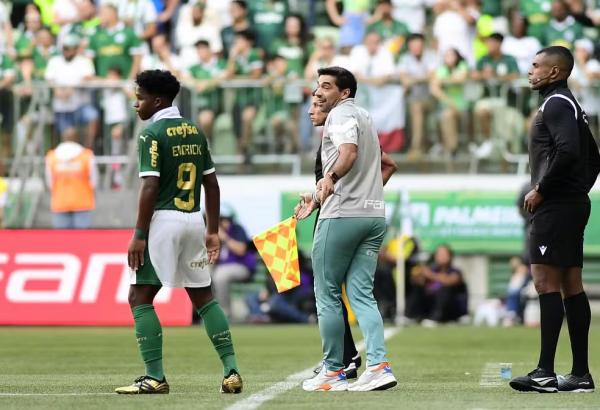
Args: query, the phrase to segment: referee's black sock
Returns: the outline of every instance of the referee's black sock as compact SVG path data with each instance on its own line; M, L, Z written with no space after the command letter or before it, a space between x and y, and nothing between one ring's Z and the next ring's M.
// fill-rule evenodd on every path
M352 362L352 358L358 354L353 338L348 318L348 314L346 304L342 303L344 322L345 326L344 341L344 350L343 361L345 368Z
M585 291L578 294L564 299L564 303L568 325L573 359L573 365L571 373L576 376L582 377L589 372L588 363L588 336L591 319L591 312L589 302Z
M539 297L541 317L541 349L538 367L550 372L554 372L554 362L556 349L564 315L564 308L562 298L560 292L550 292L552 293L541 294Z

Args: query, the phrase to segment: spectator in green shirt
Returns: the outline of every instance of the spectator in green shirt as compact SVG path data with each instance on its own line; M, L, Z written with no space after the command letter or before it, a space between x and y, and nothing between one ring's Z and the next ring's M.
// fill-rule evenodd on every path
M573 16L569 15L569 10L566 4L563 0L556 0L552 3L551 14L552 18L546 27L545 32L545 40L544 44L548 46L563 46L572 50L575 41L583 37L583 28L581 24L577 22Z
M133 79L140 69L142 46L141 40L137 36L131 27L127 27L124 23L119 21L117 8L111 3L105 3L101 6L99 15L100 21L100 25L96 30L89 40L88 49L88 53L94 60L97 75L103 78L105 78L109 68L115 66L119 67L125 78Z
M263 72L262 50L254 48L255 36L253 32L247 31L236 32L235 41L230 51L228 60L227 73L227 78L256 80L262 76ZM234 107L234 128L239 141L238 149L240 153L249 159L249 147L252 137L252 125L260 103L262 89L255 87L247 87L239 90L236 94L236 101Z
M281 37L284 32L284 22L288 12L287 0L253 0L248 3L249 7L250 17L257 35L256 46L264 50L269 50L271 42L275 39Z
M309 45L308 35L303 17L298 14L290 14L285 21L285 33L283 37L274 39L272 45L269 49L269 54L283 56L287 61L287 72L291 77L302 78L304 73L304 69L308 59L310 44Z
M235 38L235 33L242 31L252 31L251 25L248 16L248 6L246 0L232 0L230 7L230 16L232 20L232 25L224 28L221 32L221 37L223 49L223 54L226 59L229 55L229 51L233 45Z
M408 26L402 22L398 21L393 18L393 9L391 0L379 0L378 4L373 17L374 22L368 26L366 32L377 32L382 40L383 46L391 52L394 57L398 57L401 51L405 49L404 44L405 46L406 39L410 33Z
M11 88L16 79L16 72L14 63L7 53L0 52L0 114L1 118L0 123L0 153L4 156L10 155L11 139L11 134L13 123L13 112Z
M267 106L267 116L269 119L271 130L275 140L275 153L284 153L297 152L298 146L298 140L296 116L292 115L292 107L286 101L286 86L289 76L288 61L284 56L278 55L274 55L267 64L268 72L268 80L270 83L270 89L269 98L264 102Z
M436 71L432 79L430 86L432 94L441 104L442 111L440 124L442 140L445 155L449 157L455 153L458 145L458 137L461 114L467 110L468 106L468 102L464 96L464 84L468 78L469 69L465 60L461 54L454 48L450 48L444 53L443 64Z
M521 12L527 19L528 25L527 35L535 37L544 45L545 30L547 25L550 20L550 13L552 0L520 0L519 4Z
M213 127L216 114L218 114L221 101L221 93L219 86L226 77L227 73L226 71L227 65L226 61L217 57L213 54L208 41L201 40L196 43L196 48L199 62L189 68L189 72L185 76L187 81L190 85L194 92L195 105L198 110L198 122L210 142L212 142L213 136Z
M500 33L495 33L486 38L486 45L489 53L478 61L476 70L472 74L472 78L475 80L485 81L489 93L487 98L484 98L477 101L474 107L475 120L479 125L484 140L482 144L478 149L478 156L483 157L490 156L493 147L491 143L492 123L494 113L507 106L507 100L503 97L499 95L502 83L514 80L519 77L519 70L517 62L515 58L509 55L503 54L501 50L504 37Z

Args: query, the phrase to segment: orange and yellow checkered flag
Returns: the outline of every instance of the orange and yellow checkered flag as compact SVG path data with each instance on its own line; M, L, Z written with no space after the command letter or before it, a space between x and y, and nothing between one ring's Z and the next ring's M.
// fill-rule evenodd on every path
M296 234L295 230L297 221L295 217L290 217L264 232L253 237L253 241L260 255L272 277L279 293L289 290L300 285L300 272L299 267Z

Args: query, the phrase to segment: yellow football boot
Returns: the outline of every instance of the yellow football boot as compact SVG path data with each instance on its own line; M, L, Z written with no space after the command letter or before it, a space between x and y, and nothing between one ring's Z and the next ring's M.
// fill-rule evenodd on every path
M233 394L241 393L243 388L243 383L242 379L240 375L233 370L228 376L224 377L221 387L220 393L235 393Z
M134 383L128 386L120 387L115 389L115 392L119 394L169 394L169 385L166 381L166 379L159 381L155 379L148 376L142 376L136 379L135 379Z

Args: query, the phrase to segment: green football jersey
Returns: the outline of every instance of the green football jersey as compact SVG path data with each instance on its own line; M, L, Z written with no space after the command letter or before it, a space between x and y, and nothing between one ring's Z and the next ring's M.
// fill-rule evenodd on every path
M547 25L545 33L545 44L552 46L558 45L573 49L574 43L577 40L583 37L583 26L575 20L572 16L568 16L562 23L552 19L548 25Z
M177 118L165 118L159 119L144 129L138 139L139 171L140 177L149 176L159 176L159 191L155 210L174 210L184 212L195 212L200 211L200 200L202 180L203 176L215 172L214 166L204 133L191 121L181 117Z
M189 71L193 78L199 80L209 80L219 76L226 70L226 61L216 58L208 63L203 63L201 62L190 67ZM219 87L213 87L215 88L204 90L206 91L195 94L197 108L210 108L217 112L220 104L221 93Z
M15 68L14 63L10 57L6 54L0 54L0 79L2 79L10 75L16 75L16 71Z
M527 35L536 37L543 45L545 28L550 20L550 13L552 0L520 0L520 11L528 19L528 24Z
M278 38L273 41L271 48L271 54L275 55L279 55L283 57L287 60L287 70L286 74L291 74L299 78L304 78L304 70L308 57L307 50L303 48L300 44L293 44L286 39Z
M132 28L120 23L111 30L99 27L91 37L88 46L90 54L94 57L95 66L97 75L101 77L105 77L109 69L114 66L118 66L121 69L123 78L127 78L131 70L133 59L133 55L141 53L141 41L134 32Z
M261 0L254 0L249 2L249 11L250 19L253 23L253 27L257 33L257 39L256 46L265 50L269 50L272 40L277 38L283 35L285 18L288 13L287 1Z

